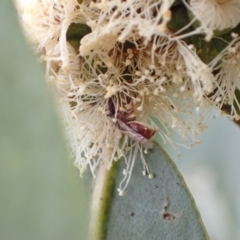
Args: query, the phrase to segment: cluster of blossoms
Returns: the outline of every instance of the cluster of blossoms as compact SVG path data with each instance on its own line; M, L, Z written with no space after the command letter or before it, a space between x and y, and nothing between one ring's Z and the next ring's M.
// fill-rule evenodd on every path
M22 24L27 36L46 67L47 79L55 91L63 117L72 154L81 174L89 167L93 174L102 161L111 168L112 162L124 157L126 164L123 180L118 188L121 196L128 183L137 154L140 154L143 163L144 173L151 177L145 158L153 135L159 135L165 143L176 144L171 137L172 130L180 135L185 146L198 142L194 137L205 129L204 117L210 106L215 106L221 109L226 104L230 105L238 104L235 92L239 87L240 61L240 37L230 29L237 27L240 21L240 2L236 0L191 0L187 1L161 0L59 0L17 0L16 4ZM216 38L221 46L205 61L201 54L204 50L204 44L195 44L201 41L208 46ZM238 110L232 107L229 115L233 118L238 118ZM219 36L224 33L226 37ZM181 21L187 18L187 22ZM181 15L176 15L182 11Z

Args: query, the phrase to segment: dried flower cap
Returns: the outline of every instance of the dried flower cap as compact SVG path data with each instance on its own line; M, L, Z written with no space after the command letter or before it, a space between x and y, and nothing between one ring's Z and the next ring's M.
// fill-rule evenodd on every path
M233 28L239 24L240 20L240 4L239 0L190 0L190 9L193 13L195 17L199 20L204 27L209 28L212 30L219 30L221 31L229 28Z

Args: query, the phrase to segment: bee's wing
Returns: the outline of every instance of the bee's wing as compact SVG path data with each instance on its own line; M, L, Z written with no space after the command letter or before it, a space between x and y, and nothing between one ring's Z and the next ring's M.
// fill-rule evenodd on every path
M152 148L152 143L151 141L147 139L143 136L135 131L126 124L120 120L117 120L117 123L121 132L129 137L135 141L140 143L146 147L147 148Z

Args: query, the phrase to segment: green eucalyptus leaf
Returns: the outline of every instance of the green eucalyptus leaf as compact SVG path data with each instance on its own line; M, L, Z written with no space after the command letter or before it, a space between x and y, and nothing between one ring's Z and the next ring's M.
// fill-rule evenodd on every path
M182 4L182 0L175 0L172 6L177 6Z
M80 41L85 35L90 33L91 32L91 28L85 24L77 23L72 23L69 27L67 33L67 39L76 39Z
M91 32L91 28L85 24L77 23L72 23L69 27L67 33L67 41L73 46L77 53L79 50L80 42L83 37Z
M211 62L220 52L226 48L228 44L232 39L230 34L229 33L220 37L216 37L214 36L210 42L205 41L205 36L201 35L196 35L191 37L192 43L195 47L198 55L203 62L207 64Z
M116 189L123 178L123 170L125 166L124 160L118 161L117 166L114 166L112 170L108 171L105 165L101 166L93 188L92 199L92 214L90 232L91 240L123 240L159 239L164 240L168 239L175 240L204 240L209 239L194 201L181 175L173 162L160 146L155 145L145 157L150 171L155 176L152 180L142 174L143 167L140 155L136 159L130 182L122 197L119 196Z
M37 63L36 58L26 42L18 24L17 15L12 1L4 0L0 2L0 45L0 157L1 161L0 174L0 240L63 240L86 239L84 233L85 222L83 197L81 191L82 186L77 171L72 165L67 156L67 152L62 132L49 90L45 82L43 68Z
M186 26L189 22L188 15L187 17L187 12L186 8L182 5L178 5L171 8L172 14L171 20L167 23L167 26L170 31L174 33ZM186 32L191 30L191 26L184 31L181 33L186 33Z

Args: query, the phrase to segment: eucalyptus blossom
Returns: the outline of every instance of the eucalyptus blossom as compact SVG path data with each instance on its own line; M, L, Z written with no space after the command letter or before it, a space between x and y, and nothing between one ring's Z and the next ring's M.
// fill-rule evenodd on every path
M94 176L99 164L107 164L110 169L113 162L123 158L126 163L123 180L119 187L119 194L122 195L129 181L136 157L139 151L142 157L143 174L153 178L151 171L148 167L145 157L152 145L153 137L159 135L165 143L170 143L175 149L175 145L183 145L187 147L199 142L195 137L206 128L205 117L207 112L213 107L222 108L224 104L233 105L237 100L235 94L238 85L233 76L239 76L238 57L239 46L238 35L234 32L228 39L221 38L225 45L208 61L204 61L201 54L205 46L200 48L196 43L203 35L206 43L215 40L215 31L231 32L231 28L236 27L240 21L240 9L238 1L211 1L206 0L175 3L173 0L129 0L125 1L117 0L78 1L74 0L33 0L29 1L17 0L16 5L19 13L19 17L28 39L33 46L46 68L46 77L49 84L53 88L64 123L69 144L75 165L79 168L81 176L89 166ZM170 27L182 19L175 19L178 9L184 9L183 19L189 18L187 22L181 26ZM170 136L173 131L180 135L183 141L178 143ZM239 114L233 109L230 116L237 119ZM130 151L130 157L125 157Z

